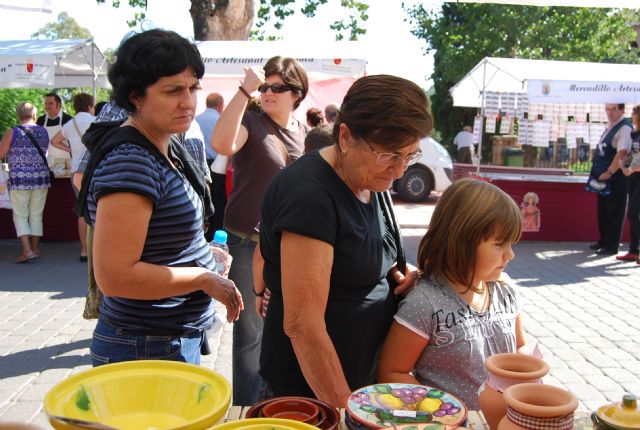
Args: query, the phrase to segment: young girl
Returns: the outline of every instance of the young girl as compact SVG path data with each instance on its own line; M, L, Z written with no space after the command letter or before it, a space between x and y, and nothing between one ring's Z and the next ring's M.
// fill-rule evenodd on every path
M457 396L472 410L479 410L478 389L487 376L484 363L485 358L496 353L515 352L526 344L520 313L520 305L515 289L499 278L509 262L514 256L511 245L519 240L521 233L521 218L518 206L509 196L495 186L485 182L463 178L450 186L437 203L428 231L421 241L418 256L418 264L423 273L417 285L401 303L384 344L378 368L378 382L414 383L436 387Z

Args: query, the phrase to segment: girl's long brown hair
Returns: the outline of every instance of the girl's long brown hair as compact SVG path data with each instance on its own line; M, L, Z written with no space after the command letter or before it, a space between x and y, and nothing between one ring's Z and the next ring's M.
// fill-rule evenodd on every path
M444 192L435 209L427 232L420 242L418 257L418 264L425 276L466 286L470 289L477 291L472 284L475 273L476 251L479 244L484 241L495 237L497 240L515 243L520 239L522 229L520 211L515 201L499 188L487 182L473 179L462 179L457 181Z

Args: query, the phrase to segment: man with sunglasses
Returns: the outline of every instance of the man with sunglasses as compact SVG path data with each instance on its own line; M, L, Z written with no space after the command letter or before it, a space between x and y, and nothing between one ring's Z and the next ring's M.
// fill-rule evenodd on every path
M224 218L225 228L229 234L228 243L233 260L229 275L241 292L246 310L234 326L233 341L233 404L238 405L252 405L260 399L263 383L258 371L263 324L262 311L265 289L260 268L261 256L256 252L256 269L254 277L254 255L258 241L257 227L260 221L260 206L265 189L275 175L302 155L304 148L304 143L309 127L294 118L293 113L305 97L309 87L306 72L299 62L292 58L273 57L266 63L263 70L252 68L245 69L245 76L236 93L220 116L212 134L211 145L218 154L231 156L234 169L232 190L229 196ZM252 92L260 92L261 112L246 111Z

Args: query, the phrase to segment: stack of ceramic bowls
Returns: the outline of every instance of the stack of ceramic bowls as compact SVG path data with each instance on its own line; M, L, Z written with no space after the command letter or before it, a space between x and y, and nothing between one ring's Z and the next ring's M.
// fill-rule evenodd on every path
M457 427L464 425L467 417L467 408L461 400L456 397L436 388L426 386L398 383L378 384L365 387L353 392L348 401L345 413L345 423L348 429L361 430L380 429L388 427L399 428L404 425L411 425L415 426L438 423L444 428L448 426Z
M298 421L325 430L333 430L337 429L340 423L340 414L336 409L325 403L319 400L305 397L295 397L278 397L265 400L257 403L248 410L245 415L246 419L259 418L265 418L286 419Z

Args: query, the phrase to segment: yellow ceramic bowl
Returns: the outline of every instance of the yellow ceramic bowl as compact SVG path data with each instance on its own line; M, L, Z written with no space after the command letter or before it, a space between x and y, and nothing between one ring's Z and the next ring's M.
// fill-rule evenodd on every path
M299 421L285 419L271 418L251 418L219 424L212 427L206 430L316 430L319 428Z
M44 409L49 416L62 416L77 419L97 422L123 430L171 429L190 430L201 430L218 422L225 414L230 404L231 396L231 386L220 374L200 366L172 361L141 360L111 364L90 369L72 376L55 385L45 396ZM70 429L81 428L50 419L51 424L58 429Z

